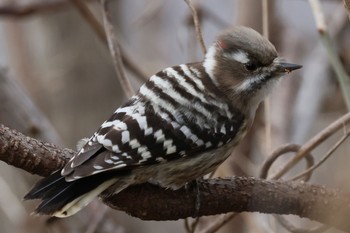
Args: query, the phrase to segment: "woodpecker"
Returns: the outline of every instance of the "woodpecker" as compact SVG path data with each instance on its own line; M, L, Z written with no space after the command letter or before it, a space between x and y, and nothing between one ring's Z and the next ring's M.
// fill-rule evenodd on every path
M210 48L202 62L179 65L167 68L155 74L140 88L138 92L119 108L100 127L64 168L39 181L24 198L27 199L42 199L41 203L34 212L59 217L66 217L76 213L107 188L116 194L131 185L140 183L151 182L167 188L176 189L212 171L219 165L226 160L252 123L258 105L268 94L283 75L302 67L295 64L287 63L279 57L274 46L257 32L252 29L244 27L234 27L221 34Z

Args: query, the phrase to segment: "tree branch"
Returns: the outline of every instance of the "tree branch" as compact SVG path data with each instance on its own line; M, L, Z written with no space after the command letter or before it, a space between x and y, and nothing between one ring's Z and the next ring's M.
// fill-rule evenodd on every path
M90 10L86 4L85 1L81 0L70 0L71 2L76 8L89 25L94 31L101 41L105 44L108 49L109 46L108 37L104 29L104 28L98 20ZM122 60L126 68L135 75L135 77L139 78L139 80L143 82L149 78L142 70L127 54L121 46L119 47Z
M32 174L36 174L42 176L49 176L52 172L61 168L67 163L69 158L73 156L75 152L69 149L61 149L52 144L39 141L39 140L26 136L14 130L12 130L0 124L0 159L8 164L24 170Z
M344 6L348 15L350 21L350 0L344 0Z
M40 1L29 4L17 4L12 2L9 4L1 4L0 7L0 16L4 16L16 18L32 15L38 13L55 11L68 5L68 0L53 0L49 1Z
M197 12L191 1L192 0L185 0L186 3L189 7L192 13L193 19L194 24L197 36L197 38L200 43L202 50L202 51L204 55L208 52L207 51L202 34L198 17Z
M28 4L0 4L0 17L6 17L19 18L36 14L42 13L55 12L63 9L71 3L77 8L79 12L84 18L94 31L104 44L108 47L107 37L104 31L103 27L86 5L87 0L53 0L49 1L44 1L36 2ZM139 80L143 82L149 78L147 74L132 60L122 47L120 49L123 62L128 70L136 76Z
M232 212L244 212L242 211L281 214L293 214L330 225L350 233L350 222L346 219L350 214L350 196L338 190L330 189L320 186L297 182L276 180L270 181L249 177L234 177L223 179L211 179L198 182L198 187L190 185L187 189L183 188L176 191L168 190L149 184L145 184L132 186L117 194L107 195L108 190L100 196L105 203L112 208L122 210L133 216L146 220L175 220L180 218L195 217L196 213L201 216ZM42 142L19 133L0 124L0 160L34 174L45 176L58 169L62 168L66 162L75 152L69 149L62 149L50 144ZM197 213L195 208L197 187L200 191L200 208Z
M124 65L122 59L120 45L115 36L115 31L110 18L111 18L108 9L106 0L101 0L100 3L101 3L102 13L103 23L107 39L108 45L112 58L116 75L119 81L126 96L129 98L133 95L135 91L134 91L130 82L126 76L124 69Z

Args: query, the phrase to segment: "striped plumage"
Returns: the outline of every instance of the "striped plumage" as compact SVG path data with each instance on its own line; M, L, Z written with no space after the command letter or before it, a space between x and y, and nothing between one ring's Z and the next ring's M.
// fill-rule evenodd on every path
M251 122L258 104L268 92L270 86L283 74L299 67L276 60L277 54L272 44L251 29L239 27L223 34L209 50L203 62L187 64L166 68L151 77L129 101L119 108L114 113L100 128L62 170L42 180L24 198L43 200L36 210L37 213L66 217L78 211L104 190L113 185L114 192L119 192L131 184L151 181L165 187L176 189L191 181L212 171L230 155L234 147L242 137ZM243 48L246 43L250 46L262 46L251 50ZM250 70L251 63L258 68Z

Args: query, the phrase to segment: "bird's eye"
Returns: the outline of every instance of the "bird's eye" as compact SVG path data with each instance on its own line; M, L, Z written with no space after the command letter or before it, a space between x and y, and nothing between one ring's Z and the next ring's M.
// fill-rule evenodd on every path
M253 62L249 62L245 64L245 68L249 71L255 71L258 67L259 66L255 63Z

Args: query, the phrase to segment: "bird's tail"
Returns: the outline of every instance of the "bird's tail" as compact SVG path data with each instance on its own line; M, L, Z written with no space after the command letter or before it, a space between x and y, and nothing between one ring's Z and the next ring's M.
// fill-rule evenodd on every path
M69 182L68 183L62 175L61 177L60 171L56 171L55 173L41 180L31 189L29 193L25 195L24 199L41 199L42 201L35 211L38 214L44 214L59 217L67 217L74 214L91 202L98 195L117 181L116 177L111 179L111 175L102 173L99 175L94 175Z

